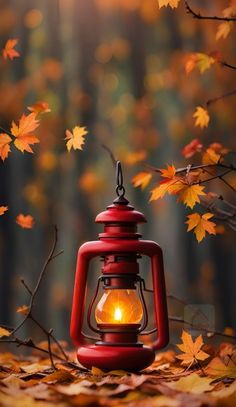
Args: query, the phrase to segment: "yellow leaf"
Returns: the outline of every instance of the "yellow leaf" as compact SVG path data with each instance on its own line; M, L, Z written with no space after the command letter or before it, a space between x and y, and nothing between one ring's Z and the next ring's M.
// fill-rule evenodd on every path
M28 315L29 309L29 307L25 305L18 307L16 311L16 312L21 314L24 315Z
M4 214L8 209L8 207L6 206L0 206L0 216Z
M141 172L132 178L132 182L135 188L136 187L141 187L141 189L145 189L145 188L149 183L152 177L152 174L147 172Z
M212 64L214 64L216 60L213 57L203 53L198 53L196 54L197 58L196 65L199 70L201 74L205 72L206 70L210 68Z
M216 151L211 148L209 148L203 153L202 158L202 163L205 164L217 164L219 161L221 157L221 155L215 152Z
M212 56L202 53L193 53L188 56L185 65L185 70L187 74L191 72L194 68L198 68L199 72L202 74L208 69L216 62L216 58L213 58Z
M223 12L224 17L228 18L235 17L236 15L236 5L234 1L231 1L231 2L230 6L224 9Z
M233 27L233 22L231 21L226 21L219 24L216 35L216 40L223 39L227 38L229 34Z
M195 121L195 126L199 126L201 128L207 127L209 123L210 118L207 110L200 106L198 106L195 111L193 115L193 116L196 120Z
M160 8L164 6L166 7L169 6L172 8L177 8L179 4L180 0L158 0L159 9Z
M7 337L11 335L11 332L8 330L2 327L0 327L0 338L6 336Z
M3 161L8 157L9 153L10 152L11 152L10 148L10 144L12 140L10 136L8 134L4 133L0 133L0 156Z
M88 133L85 127L75 126L72 131L71 133L71 131L67 129L66 132L66 136L65 140L69 140L66 143L67 150L70 152L72 147L75 151L77 149L82 150L82 145L84 144L85 140L84 141L84 136Z
M197 184L191 185L186 184L185 186L183 183L183 187L178 191L173 193L178 193L179 199L179 201L183 202L186 206L191 208L192 209L195 205L195 204L200 202L199 196L205 195L205 193L203 190L205 187Z
M93 366L91 370L91 372L93 375L100 376L105 374L105 372L98 368Z
M37 118L35 113L30 113L28 116L23 114L19 120L19 124L18 127L14 121L12 123L11 132L16 138L14 142L15 147L18 149L22 152L26 151L30 153L34 153L30 146L34 144L39 143L39 139L35 136L29 133L33 132L39 125L39 121L35 119Z
M209 355L201 350L203 343L202 335L199 335L194 342L191 335L187 332L183 330L182 337L181 335L182 344L177 344L177 347L184 353L176 356L177 358L182 360L181 364L186 366L194 364L198 360L202 360L202 361L209 357Z
M214 357L216 358L212 359L205 369L206 372L209 376L214 377L220 378L227 377L236 379L236 367L235 363L231 360L225 365L223 361L218 357Z
M187 219L186 223L188 226L187 232L188 230L188 232L194 229L194 232L198 241L198 242L202 241L205 236L207 231L210 234L216 234L216 229L215 231L216 224L208 220L214 216L212 213L205 213L205 214L201 216L200 214L196 213L187 216L188 220Z
M196 373L192 373L185 377L181 377L179 380L167 383L167 386L179 391L187 393L202 394L202 393L207 391L211 391L213 387L209 384L212 382L212 379L207 377L201 377Z

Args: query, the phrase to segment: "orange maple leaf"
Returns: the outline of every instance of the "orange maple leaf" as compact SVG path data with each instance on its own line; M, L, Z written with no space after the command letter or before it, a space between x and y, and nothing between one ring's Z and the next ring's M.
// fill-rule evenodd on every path
M208 148L209 148L215 151L215 153L219 153L219 154L223 155L227 154L230 150L222 145L222 144L218 142L214 142L210 144Z
M200 139L195 138L182 149L182 155L186 158L191 158L196 152L200 152L201 151L203 146L199 140Z
M188 232L194 229L194 233L196 236L198 242L201 242L206 235L206 231L207 233L216 235L216 224L213 222L208 220L214 216L212 213L206 213L203 215L198 214L200 213L194 213L187 216L188 220L185 222L188 226L187 232L188 230Z
M123 158L123 160L126 164L131 166L146 159L147 155L147 151L145 150L137 150L139 151L130 152L126 152Z
M160 169L161 175L161 176L165 178L172 179L174 178L176 173L176 169L172 163L171 167L168 163L166 169Z
M195 126L199 126L201 128L207 127L209 123L210 118L207 110L200 106L198 106L195 111L193 115L193 116L196 120L195 121Z
M203 153L202 158L202 163L205 164L216 164L220 161L221 155L215 152L216 151L212 148L209 148Z
M187 332L183 330L181 337L181 339L183 343L175 345L184 353L176 356L176 357L181 360L182 360L181 364L186 366L190 366L194 364L199 360L203 361L209 357L209 355L203 351L201 349L204 343L203 342L202 335L198 336L195 341L193 341L192 336Z
M150 201L156 200L164 197L166 193L170 194L174 194L181 189L184 185L180 177L174 177L173 179L169 179L161 181L159 185L151 191L151 196Z
M0 338L6 336L7 337L11 335L11 332L8 330L2 327L0 327Z
M169 6L172 8L177 8L179 4L180 0L158 0L159 9L160 8L164 6L166 7Z
M0 136L0 156L3 161L6 159L11 151L10 148L10 144L12 140L10 136L9 135L5 133L1 133Z
M36 118L36 114L31 112L28 116L23 114L19 120L19 124L18 127L14 121L12 123L11 132L16 138L14 142L15 147L22 152L26 151L30 153L34 153L30 146L34 144L39 143L39 139L34 135L29 133L34 131L39 125L39 121Z
M203 190L205 188L196 183L192 185L192 183L197 181L200 175L200 172L191 172L184 177L176 176L176 170L174 166L167 165L167 169L161 169L161 175L167 179L161 182L158 186L151 191L152 195L151 196L150 201L159 199L164 197L166 193L173 195L178 195L178 200L182 202L187 206L193 208L195 204L200 202L199 196L206 194Z
M29 311L29 306L25 305L18 307L16 311L16 312L21 314L24 315L28 315Z
M104 178L99 175L98 171L94 171L89 169L85 171L79 179L78 183L78 187L82 189L85 193L90 194L94 194L94 191L98 192L99 190L100 192L105 190L105 187Z
M48 103L43 101L39 101L35 103L31 106L29 106L26 108L30 111L36 113L34 114L46 113L51 112L51 110Z
M27 215L19 214L16 218L16 223L21 227L27 229L31 229L34 225L34 219L31 215Z
M82 150L82 145L85 143L84 136L88 133L85 127L75 126L72 131L71 133L71 131L67 129L66 132L66 136L65 140L69 140L66 143L67 150L70 152L72 147L75 151L77 149Z
M8 207L6 206L0 206L0 216L4 214L8 209Z
M18 43L18 39L8 39L5 45L5 46L2 51L3 57L5 59L10 58L8 59L13 60L13 58L18 57L20 56L19 52L14 49L14 48L17 44Z
M145 189L146 187L149 183L152 177L152 174L147 172L141 172L132 178L132 182L135 187L141 187L141 189Z
M215 58L211 55L209 55L202 53L192 53L194 54L190 54L187 59L185 65L185 70L187 74L191 72L196 66L200 72L202 74L214 64L217 60L217 58Z

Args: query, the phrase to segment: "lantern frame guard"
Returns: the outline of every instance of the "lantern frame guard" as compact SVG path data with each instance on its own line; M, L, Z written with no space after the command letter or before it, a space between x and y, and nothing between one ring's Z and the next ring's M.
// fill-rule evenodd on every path
M70 331L71 337L74 343L78 347L77 356L80 363L89 369L94 366L104 370L124 369L130 371L139 371L150 365L155 357L155 351L164 347L168 344L169 334L167 306L162 251L159 245L153 241L141 240L141 236L137 231L137 224L146 222L144 215L133 208L124 196L123 177L119 160L116 166L117 185L116 190L118 196L108 208L97 216L95 222L105 224L104 232L99 234L99 240L85 243L79 248L77 262L72 309ZM134 290L138 287L140 301L143 311L142 324L136 323L97 323L97 329L92 325L91 318L98 295L101 282L104 290L115 290L119 289ZM87 338L95 340L100 339L86 335L82 330L83 326L86 295L87 278L90 260L99 256L104 262L102 269L102 274L99 278L95 294L88 308L87 323L90 329L100 335L101 340L92 344L88 343ZM145 281L140 277L138 260L143 254L151 259L153 290L146 290ZM143 292L153 291L155 319L155 328L149 331L144 331L148 323L148 315ZM147 335L157 331L157 340L150 346L145 346L137 340L139 335Z

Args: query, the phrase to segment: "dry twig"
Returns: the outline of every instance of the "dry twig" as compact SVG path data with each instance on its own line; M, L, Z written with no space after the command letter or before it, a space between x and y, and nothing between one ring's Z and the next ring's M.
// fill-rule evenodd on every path
M9 338L4 340L0 340L0 343L14 343L18 346L26 346L48 353L51 361L52 367L55 368L55 365L53 361L53 357L56 357L65 361L68 361L68 357L61 345L57 340L54 335L52 329L48 330L35 318L33 314L33 310L35 305L35 300L40 288L42 282L47 272L48 266L51 262L53 260L64 252L62 251L57 252L59 253L55 253L57 245L58 239L58 230L56 225L54 228L54 239L52 247L47 258L39 275L35 288L31 290L26 282L22 278L21 281L22 284L30 295L30 300L29 304L27 308L26 314L22 321L12 330ZM16 333L28 320L33 321L42 331L46 335L48 343L48 350L43 349L37 346L32 339L23 340L17 337ZM51 347L51 340L56 344L59 350L63 357L61 357L53 353Z

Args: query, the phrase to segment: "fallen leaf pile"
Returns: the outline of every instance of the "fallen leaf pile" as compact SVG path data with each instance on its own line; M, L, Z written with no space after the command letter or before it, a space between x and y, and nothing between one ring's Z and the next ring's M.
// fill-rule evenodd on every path
M182 336L182 344L177 346L180 350L169 350L157 353L154 363L148 368L139 373L131 373L119 370L108 372L104 372L95 367L90 372L77 364L75 354L68 351L68 363L55 359L55 370L51 366L50 359L46 357L42 358L35 350L30 356L17 356L8 352L0 354L0 406L5 407L11 406L22 407L32 406L39 407L54 407L84 406L95 407L103 406L150 407L188 407L232 407L236 405L236 351L231 343L222 343L217 350L212 347L209 353L209 345L204 345L201 335L194 339L184 330Z

